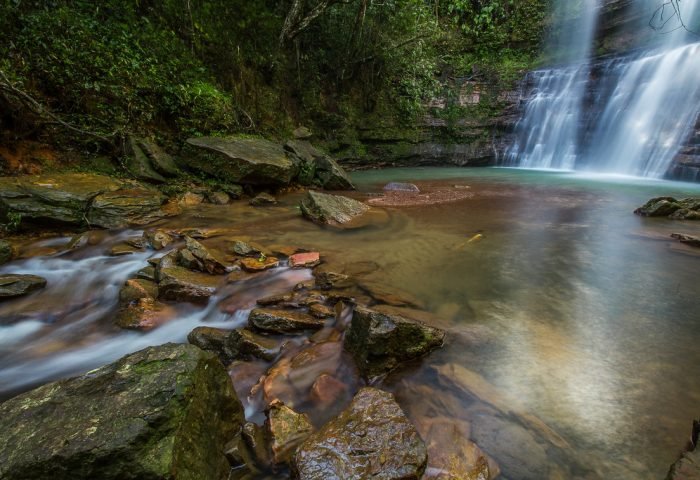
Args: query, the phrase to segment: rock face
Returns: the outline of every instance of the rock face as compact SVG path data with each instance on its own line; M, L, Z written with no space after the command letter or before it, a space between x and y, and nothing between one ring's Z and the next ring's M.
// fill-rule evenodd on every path
M700 220L700 198L689 198L678 200L672 197L658 197L650 199L645 205L636 209L634 213L643 216L652 217L665 216L673 219L686 220Z
M187 167L230 182L255 185L285 185L290 183L296 172L293 164L280 145L262 139L235 137L220 138L212 137L204 137L188 139L186 143L190 146L186 160Z
M313 191L308 191L306 197L301 201L300 207L303 215L314 222L320 224L334 226L340 226L347 224L361 216L369 211L370 207L361 202L346 197L321 193Z
M151 347L125 357L116 362L78 377L49 384L0 404L0 476L3 480L124 479L227 479L230 468L224 454L224 445L237 433L244 421L243 410L226 372L215 356L190 345L167 344L159 347Z
M344 346L353 356L364 375L371 378L385 374L394 369L404 362L422 357L431 351L442 346L445 335L444 331L423 324L417 321L394 315L383 314L363 307L357 307L354 312L352 320L344 341Z
M292 463L294 474L301 480L357 480L371 478L390 480L417 480L421 478L427 464L427 453L425 445L391 394L372 388L363 388L354 398L349 407L315 434L311 435L297 450Z
M45 287L47 283L46 279L33 275L7 274L0 274L0 300L9 299L21 296L23 296Z
M17 215L26 220L51 221L72 224L81 224L86 222L93 226L108 228L116 228L132 225L141 225L167 215L161 208L166 198L156 190L142 186L123 183L102 175L71 173L25 177L0 177L0 210Z

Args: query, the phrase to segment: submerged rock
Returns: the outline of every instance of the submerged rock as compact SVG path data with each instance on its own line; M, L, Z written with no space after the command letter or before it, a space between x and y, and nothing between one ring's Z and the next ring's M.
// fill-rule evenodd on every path
M249 319L249 323L254 329L265 332L272 333L295 333L307 330L316 330L321 329L325 325L324 321L313 317L305 313L295 311L281 310L263 308L253 310L250 314Z
M190 147L185 164L191 169L197 170L229 182L256 185L286 185L290 183L295 173L294 165L288 158L281 146L263 139L238 137L204 137L187 139L187 143Z
M682 243L695 247L700 247L700 238L689 235L677 233L672 233L671 237L678 240Z
M46 279L34 275L12 274L0 274L0 301L13 298L20 297L41 289L45 287L47 283Z
M319 252L306 252L302 253L298 253L294 254L289 257L289 266L292 268L312 268L320 264L320 256Z
M420 437L390 393L372 388L363 388L354 398L349 407L319 431L311 435L298 449L293 459L292 468L296 477L302 480L337 480L374 478L388 480L419 480L427 465L427 449Z
M142 350L82 376L49 384L0 404L0 477L4 480L52 480L99 479L104 480L141 479L164 480L201 478L228 479L230 467L224 453L225 444L236 435L244 421L243 409L234 391L228 374L215 356L190 345L167 344Z
M348 330L345 337L344 344L345 349L353 355L361 371L366 377L371 378L385 374L394 369L404 362L419 358L433 350L442 346L445 335L444 331L398 315L391 315L385 314L361 307L356 307Z
M268 431L270 442L273 463L277 464L281 464L289 462L298 446L312 434L314 429L307 415L298 413L277 400L272 402L268 407L266 411L267 419L265 425Z
M266 256L262 256L259 258L252 258L250 257L241 259L240 264L243 269L248 272L258 272L279 267L279 261L276 257Z
M256 207L265 206L276 205L278 202L276 198L268 193L263 192L260 193L250 200L249 204Z
M409 183L390 182L383 187L383 191L401 192L420 193L420 189L416 185Z
M313 191L309 191L301 203L300 207L303 215L314 222L322 225L339 226L352 226L351 223L368 212L370 207L361 202L346 197L321 193Z

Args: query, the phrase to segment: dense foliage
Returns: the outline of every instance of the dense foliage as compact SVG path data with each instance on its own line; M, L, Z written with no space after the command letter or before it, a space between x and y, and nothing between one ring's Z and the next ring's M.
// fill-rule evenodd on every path
M11 83L71 124L106 136L125 132L154 133L177 139L187 135L235 131L282 132L302 121L324 130L359 121L360 116L380 108L410 123L425 107L426 101L442 89L448 76L476 76L487 82L512 82L516 73L532 64L542 33L547 0L299 0L101 0L0 0L0 28L6 41L0 42L0 69ZM36 135L34 128L24 132L17 128L23 109L11 104L3 118L3 130L13 130L15 135ZM300 26L291 39L280 34L292 18Z

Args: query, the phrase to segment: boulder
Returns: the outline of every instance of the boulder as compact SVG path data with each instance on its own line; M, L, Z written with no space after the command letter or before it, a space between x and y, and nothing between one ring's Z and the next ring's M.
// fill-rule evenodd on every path
M155 142L147 139L137 139L137 144L149 158L151 166L159 173L167 177L174 177L178 175L179 171L173 158L159 147Z
M294 311L281 310L263 308L259 309L255 309L251 312L248 320L251 327L257 330L269 333L278 333L282 334L289 333L295 333L307 330L317 330L323 328L325 324L324 321L313 317L305 313Z
M20 297L41 289L45 287L47 283L46 279L33 275L11 274L0 274L0 301L2 300Z
M167 344L142 350L82 376L52 383L16 397L0 405L0 477L4 480L61 480L92 479L111 480L134 479L168 480L201 478L228 479L230 467L224 453L225 444L234 437L244 422L243 408L234 391L228 374L215 356L190 345Z
M155 250L161 250L165 248L174 242L173 237L166 232L160 229L153 230L146 230L143 235L145 241L149 247Z
M176 265L176 254L172 252L167 255L162 257L156 269L156 278L158 282L159 290L159 298L172 301L185 301L195 303L206 303L210 297L214 294L221 281L220 277L198 272L194 272L183 267Z
M221 191L208 191L205 195L208 202L212 204L219 205L227 205L230 201L230 197L228 193Z
M231 348L231 344L229 340L230 332L222 329L202 326L194 329L188 334L187 339L189 343L209 352L216 354L224 365L228 365L236 359L236 352Z
M119 299L121 303L126 304L137 301L142 298L156 299L158 296L158 285L153 281L144 279L140 279L131 279L126 281L119 293Z
M283 343L257 334L246 328L232 330L229 335L229 339L230 347L237 358L242 358L255 357L267 361L271 361L275 359L279 353Z
M299 480L338 480L375 478L389 480L419 480L424 473L427 462L426 446L391 394L374 388L362 388L354 398L348 408L301 444L293 458L292 470Z
M334 159L329 156L324 155L316 160L315 176L324 189L329 190L353 190L356 188L347 174Z
M246 242L239 240L234 240L232 245L231 250L234 254L245 257L249 256L258 257L260 256L262 252L261 248L252 245Z
M349 227L353 226L352 222L358 219L369 211L370 207L361 202L346 197L322 193L313 191L309 191L300 204L301 211L304 216L317 224L334 226L339 227L345 226Z
M445 335L444 331L398 315L389 315L358 306L355 310L344 340L344 348L351 353L356 361L359 368L365 376L371 379L389 372L405 362L419 358L442 346Z
M352 190L355 188L345 171L329 156L320 151L311 145L308 141L298 140L290 140L285 145L285 149L290 152L297 161L299 168L298 182L304 185L318 185L328 190Z
M65 174L13 177L0 177L0 210L18 215L23 219L38 220L46 220L74 224L82 224L93 198L101 194L118 190L122 187L122 183L103 175L72 173Z
M178 204L186 207L199 205L203 203L205 199L204 194L192 192L186 192L178 198Z
M653 217L662 216L683 220L700 220L700 198L689 198L678 200L673 197L657 197L651 199L644 205L636 209L634 213L643 216Z
M158 184L165 183L166 179L159 173L155 171L147 155L137 143L136 139L130 136L127 140L125 162L125 166L129 173L135 178L146 182Z
M155 189L138 186L107 192L98 195L93 198L85 218L90 225L105 228L121 228L131 225L144 225L169 215L162 207L166 200L165 196Z
M251 199L249 203L252 206L260 207L261 206L267 206L276 205L278 202L276 198L268 193L262 192Z
M116 316L115 323L119 328L131 330L148 331L158 326L171 318L171 312L161 303L150 297L144 297L131 302L121 307Z
M310 138L314 135L313 134L310 129L304 126L300 126L293 131L293 135L295 139L299 139L301 140Z
M291 459L297 447L313 433L314 429L307 414L300 414L285 405L281 401L277 400L271 403L266 410L267 419L265 424L269 437L273 464L280 464L288 463Z
M0 239L0 265L4 264L12 260L15 255L14 247L8 242Z
M226 273L227 269L225 265L203 245L198 241L186 236L185 239L186 243L186 247L179 252L182 265L190 269L205 272L214 275L221 275ZM188 263L182 263L183 260ZM183 257L183 253L186 255Z
M280 145L263 139L238 137L203 137L187 139L188 156L185 162L188 168L202 172L229 182L254 185L286 185L290 183L296 172L293 164L289 159Z

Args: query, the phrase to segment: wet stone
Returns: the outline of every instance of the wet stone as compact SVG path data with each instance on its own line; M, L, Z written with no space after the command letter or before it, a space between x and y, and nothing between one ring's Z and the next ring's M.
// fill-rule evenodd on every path
M14 247L8 242L0 239L0 265L4 264L12 260L15 255Z
M154 267L150 265L143 268L136 273L136 277L137 279L141 279L153 281L155 282L155 267Z
M141 248L131 245L127 243L122 243L112 247L109 252L110 256L122 256L129 255L133 254L142 250Z
M279 401L273 401L268 407L266 411L267 420L265 424L269 435L273 463L277 464L281 464L289 462L297 447L315 430L306 414L299 414Z
M143 236L148 245L153 249L158 251L163 249L173 243L174 239L167 232L157 229L159 230L148 230L144 232Z
M116 316L115 321L115 325L123 329L145 331L153 329L170 319L169 311L166 306L152 298L144 297L131 302L121 307Z
M231 250L234 254L245 257L251 256L258 257L261 255L262 251L246 242L239 240L234 240L232 245Z
M191 237L185 236L186 248L180 251L182 260L187 266L187 268L194 269L214 275L220 275L226 273L226 267L212 252L199 242Z
M46 279L34 275L12 274L0 274L0 301L23 296L44 288L47 284Z
M232 347L230 340L230 332L222 329L210 327L197 327L188 334L187 339L189 343L202 349L216 354L225 366L229 364L236 358L236 352Z
M333 309L325 305L318 303L313 303L309 308L309 313L313 316L317 318L327 318L334 317L335 313Z
M348 387L342 382L333 376L324 373L315 380L311 388L310 399L316 405L321 408L328 408L341 402L348 393Z
M275 257L268 257L270 256L262 258L244 258L240 260L240 264L243 269L249 272L257 272L279 267L279 260Z
M249 204L256 207L276 205L278 203L277 199L273 196L267 193L262 192L250 200Z
M293 459L292 468L296 477L302 480L336 480L373 478L391 480L419 480L428 464L426 446L391 394L374 388L363 388L355 397L348 408L307 439L298 449Z
M317 330L321 328L325 325L323 321L301 312L293 311L270 309L255 309L250 313L249 320L249 324L255 329L263 332L284 334L287 333L296 333L308 330Z
M158 286L154 281L142 279L131 279L126 281L119 293L119 298L121 303L128 303L133 302L142 298L147 298L154 299L158 297Z
M305 253L301 253L295 254L289 257L289 266L292 268L312 268L320 264L320 256L319 252L309 252Z
M272 361L277 357L284 342L282 342L259 335L245 328L233 330L229 335L229 342L231 349L235 354L236 358L240 358L255 357L267 361Z

